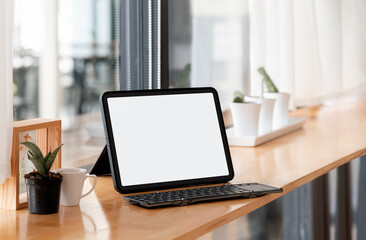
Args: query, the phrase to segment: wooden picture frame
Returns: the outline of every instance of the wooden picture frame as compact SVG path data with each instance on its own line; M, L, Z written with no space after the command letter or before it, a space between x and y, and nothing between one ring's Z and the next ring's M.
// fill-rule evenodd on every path
M61 120L42 119L34 119L14 122L13 127L13 139L11 161L11 178L6 179L5 183L0 185L0 209L16 210L27 207L27 200L26 193L20 191L20 185L23 178L20 163L20 152L23 151L22 145L19 143L28 139L23 138L20 136L29 136L30 131L36 137L35 142L41 150L44 155L51 150L53 150L61 144ZM61 151L60 151L53 164L51 169L61 168Z

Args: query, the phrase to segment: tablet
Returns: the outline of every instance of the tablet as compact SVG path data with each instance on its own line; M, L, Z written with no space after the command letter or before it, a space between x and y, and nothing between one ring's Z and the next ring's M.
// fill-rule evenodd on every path
M190 88L188 89L146 90L134 91L119 91L105 92L100 98L101 109L104 123L107 147L112 175L115 189L121 193L127 193L180 187L191 185L198 185L227 182L234 178L234 173L221 110L219 102L218 94L214 88Z

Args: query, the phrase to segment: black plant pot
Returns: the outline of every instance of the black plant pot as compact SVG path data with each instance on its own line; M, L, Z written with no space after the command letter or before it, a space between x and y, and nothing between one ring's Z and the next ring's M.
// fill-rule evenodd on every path
M30 213L41 214L48 214L57 213L59 209L60 196L61 184L63 179L62 176L60 178L50 179L37 179L25 178L27 189L28 205L28 209Z

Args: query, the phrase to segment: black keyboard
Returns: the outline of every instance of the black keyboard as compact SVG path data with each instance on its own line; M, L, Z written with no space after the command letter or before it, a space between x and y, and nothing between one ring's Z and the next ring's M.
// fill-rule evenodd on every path
M147 207L178 206L182 206L205 201L220 200L234 198L246 198L263 196L263 195L271 193L280 193L283 191L281 188L277 188L261 184L255 183L247 183L243 184L224 185L209 187L205 187L186 189L171 191L161 192L157 191L154 193L152 193L126 196L123 198L131 203Z

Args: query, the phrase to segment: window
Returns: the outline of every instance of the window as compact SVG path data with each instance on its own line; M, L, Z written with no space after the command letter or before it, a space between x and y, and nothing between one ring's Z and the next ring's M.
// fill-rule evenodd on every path
M169 65L170 87L197 87L210 86L215 87L218 91L220 96L222 108L227 109L234 90L240 90L245 92L249 87L249 25L248 2L239 0L202 0L198 1L190 0L170 0L169 5Z
M19 120L40 117L61 118L64 137L73 130L84 129L85 125L80 125L80 119L84 119L86 123L92 122L95 116L100 119L100 113L98 100L101 93L107 90L124 90L179 87L213 86L219 91L222 107L226 110L233 90L248 90L249 29L247 1L231 0L200 1L186 0L82 0L78 1L68 0L51 1L33 0L17 0L15 8L14 61L14 119ZM62 158L76 158L66 152L76 152L80 147L74 145L67 148ZM102 138L82 141L100 147L105 143ZM87 151L94 156L102 149L91 150L88 144ZM103 137L103 129L100 125L92 134L97 133ZM91 159L91 154L84 159Z
M190 0L139 0L135 1L123 0L121 4L121 40L122 44L121 53L121 83L122 89L148 89L164 87L180 88L185 87L203 87L214 86L219 92L223 109L227 109L233 90L241 90L248 94L249 84L249 26L248 1L232 0L227 1L221 0L202 0L198 1Z
M120 89L119 70L119 1L111 0L82 0L78 1L68 0L53 1L31 0L17 0L15 7L14 52L14 119L19 120L40 117L62 118L63 122L63 130L69 130L75 126L74 120L77 115L93 112L99 112L99 105L98 100L101 93L107 90Z

